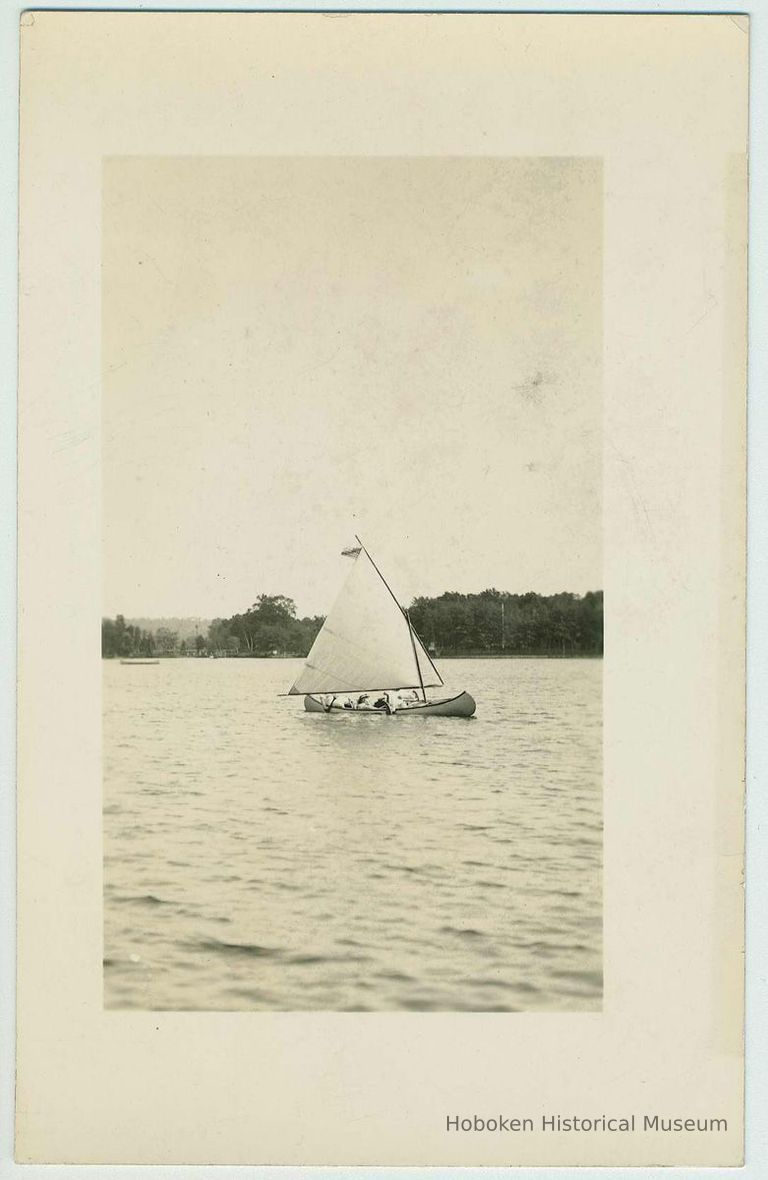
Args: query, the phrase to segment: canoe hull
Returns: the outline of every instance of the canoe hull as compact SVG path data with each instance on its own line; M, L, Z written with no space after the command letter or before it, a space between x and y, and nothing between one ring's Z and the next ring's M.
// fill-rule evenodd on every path
M393 715L399 718L413 716L423 717L430 716L455 717L471 718L476 710L476 704L472 696L465 691L456 696L398 708ZM307 694L304 698L304 707L307 712L323 714L327 712L357 715L370 714L387 716L386 710L371 707L350 709L334 704L328 711L320 700Z

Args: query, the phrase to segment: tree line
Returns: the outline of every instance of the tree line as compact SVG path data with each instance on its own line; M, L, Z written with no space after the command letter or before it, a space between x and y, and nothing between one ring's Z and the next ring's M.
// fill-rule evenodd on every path
M215 619L209 627L208 644L214 653L225 651L235 655L262 656L306 656L324 620L322 616L297 618L294 600L281 595L260 595L249 609L228 619Z
M603 654L603 591L588 592L582 596L566 592L545 596L530 592L519 596L490 589L472 595L449 591L435 598L416 597L408 611L415 630L434 656L599 656ZM102 655L106 658L200 656L239 657L306 656L323 622L323 616L297 617L294 600L281 595L260 595L250 609L226 619L214 619L204 635L180 639L177 632L163 626L154 631L127 623L123 615L102 619Z
M203 636L198 635L193 639L180 639L178 632L166 627L160 627L155 630L145 629L127 622L124 616L118 614L115 619L103 618L101 634L102 654L103 658L126 657L197 655L207 654L207 642Z
M178 631L163 626L154 631L127 622L123 615L102 619L102 657L107 658L194 656L306 656L322 623L324 617L298 618L294 601L282 595L260 595L254 604L244 612L227 619L216 619L211 622L205 635L198 634L193 637L180 638Z
M582 596L567 592L546 596L531 592L520 595L488 589L476 594L447 592L435 598L416 598L409 610L414 628L428 648L438 656L493 655L597 656L603 655L603 591L588 592Z

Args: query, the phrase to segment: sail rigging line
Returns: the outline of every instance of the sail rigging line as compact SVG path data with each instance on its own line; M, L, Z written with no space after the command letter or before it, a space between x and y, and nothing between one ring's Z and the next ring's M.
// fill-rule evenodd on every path
M407 609L404 613L408 623L414 657L418 673L423 700L426 702L427 698L417 652L413 629Z
M414 634L423 649L432 668L439 681L440 685L444 684L441 674L435 665L426 646L412 625L408 611L403 608L386 579L359 536L355 533L355 538L363 551L366 555L389 592L402 614L406 622L414 649L414 655L422 691L424 691L423 679L416 648L413 639Z
M411 630L421 646L426 655L429 662L434 672L437 676L441 685L445 685L440 673L430 655L428 648L414 627L410 619L410 615L408 613L408 619Z
M381 571L365 546L357 534L354 535L361 548L368 558L379 577L386 587L401 613L407 619L406 613Z

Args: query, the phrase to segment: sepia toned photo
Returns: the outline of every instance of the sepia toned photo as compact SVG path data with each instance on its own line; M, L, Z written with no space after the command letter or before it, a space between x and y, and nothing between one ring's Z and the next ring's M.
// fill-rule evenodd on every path
M600 160L585 158L138 158L104 160L102 217L103 517L104 1002L108 1008L372 1011L600 1011L602 1000L602 180Z
M744 655L748 21L744 15L35 11L21 16L20 156L18 917L16 1154L23 1163L219 1166L733 1168L744 1160Z

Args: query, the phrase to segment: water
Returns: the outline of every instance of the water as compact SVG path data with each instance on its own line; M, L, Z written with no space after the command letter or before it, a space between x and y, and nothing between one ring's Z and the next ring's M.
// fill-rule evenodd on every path
M144 1009L572 1011L600 1009L602 992L601 907L601 661L575 660L441 661L447 685L470 690L479 704L475 720L305 714L301 700L277 697L292 682L298 662L279 660L167 660L154 667L104 662L105 1003L107 1007Z

